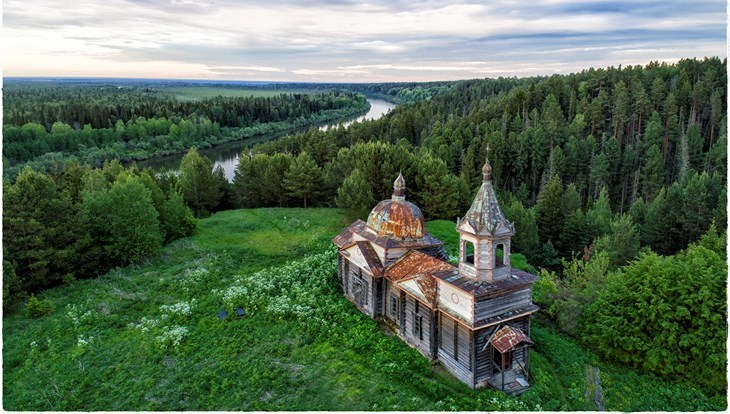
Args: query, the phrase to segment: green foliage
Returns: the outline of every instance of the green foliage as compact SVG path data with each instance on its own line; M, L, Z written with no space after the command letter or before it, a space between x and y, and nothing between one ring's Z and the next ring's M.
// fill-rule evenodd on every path
M608 192L606 188L602 188L598 197L586 214L586 218L588 226L587 228L589 237L592 239L599 237L610 232L611 230L611 218L612 218Z
M370 189L370 187L366 179L358 169L354 169L345 179L337 191L338 194L335 200L336 204L340 208L348 209L355 212L360 216L367 213L375 204L375 200Z
M195 233L198 221L193 215L191 211L186 205L181 195L176 191L171 191L167 198L162 205L159 211L160 219L160 228L166 242L191 235Z
M48 299L38 299L35 295L31 295L26 304L24 309L24 313L27 317L32 318L36 318L44 316L50 315L54 312L55 308L53 302Z
M69 159L74 158L97 167L109 159L137 160L183 152L190 147L204 147L304 126L363 113L369 105L362 95L340 90L317 93L297 93L271 92L241 97L241 89L229 88L228 92L209 97L189 85L168 85L138 81L126 81L123 88L110 85L91 85L73 82L60 84L52 83L41 86L20 80L11 82L5 87L4 142L3 154L9 161L4 167L6 176L15 177L24 163L44 172L50 172L58 166L54 157ZM180 91L187 88L200 99L192 99L188 96L176 98Z
M609 257L612 268L616 268L625 265L639 253L640 243L638 230L632 221L631 216L625 214L615 220L611 224L611 229L608 234L600 237L594 242L594 252L605 252Z
M15 263L15 272L20 278L22 289L27 290L50 286L60 282L61 275L74 271L74 252L82 245L75 245L74 241L83 239L82 231L78 226L79 218L67 194L60 192L56 184L50 176L25 168L14 185L4 182L3 208L3 246L6 253L5 258Z
M662 257L652 252L645 253L611 278L594 303L587 310L583 335L585 341L592 344L603 355L666 377L682 377L713 390L722 390L725 386L726 348L727 331L726 327L727 311L725 297L727 265L724 259L715 252L700 245L691 245L687 250L672 257Z
M303 200L303 208L306 208L308 199L313 202L320 193L322 182L322 172L313 159L306 152L302 152L300 155L293 159L283 178L283 185L287 195L296 200Z
M539 196L535 209L535 220L538 227L538 233L540 241L544 243L551 241L554 243L559 240L560 233L562 230L565 214L562 207L562 196L563 192L562 183L559 176L555 175L550 178Z
M512 250L523 254L532 259L540 246L538 236L538 229L535 221L533 209L526 209L521 202L515 200L509 205L504 205L503 208L505 216L508 220L514 223L516 233L511 240Z
M83 199L81 207L88 217L90 232L95 240L95 245L100 247L112 265L125 265L151 253L160 247L163 240L158 219L158 212L154 207L150 193L137 177L121 173L109 190L95 192L89 191L83 191Z
M556 274L545 269L541 269L538 275L538 279L533 286L533 294L532 301L540 307L542 312L552 318L556 317L556 302L558 298L558 287L560 282Z
M201 155L192 147L182 160L180 166L179 183L180 193L197 217L206 217L217 207L223 195L220 186L220 182L214 174L213 163L206 157Z

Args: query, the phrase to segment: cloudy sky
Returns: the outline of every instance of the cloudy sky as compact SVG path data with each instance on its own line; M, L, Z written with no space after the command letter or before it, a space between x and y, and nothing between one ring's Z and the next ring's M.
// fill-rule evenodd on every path
M681 0L632 1L560 0L428 1L419 3L397 0L310 0L306 1L268 0L235 1L229 0L5 0L3 14L3 76L159 77L164 78L272 80L283 81L358 81L441 80L562 73L613 65L644 64L653 60L673 62L685 57L726 56L726 2Z

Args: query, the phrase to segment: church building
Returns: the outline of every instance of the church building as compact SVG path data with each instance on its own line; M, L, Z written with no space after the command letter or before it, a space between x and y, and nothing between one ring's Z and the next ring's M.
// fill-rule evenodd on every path
M460 237L458 266L450 264L441 242L426 232L423 214L417 206L405 199L405 181L401 174L395 181L393 198L379 202L370 213L366 223L359 219L332 240L338 247L338 277L345 295L364 313L374 318L384 320L404 340L428 358L439 362L451 373L472 388L493 387L509 394L519 394L529 387L529 347L533 345L530 335L530 315L539 309L532 302L532 286L538 277L510 266L510 241L515 232L514 226L505 218L497 201L491 182L491 166L487 160L483 168L483 182L470 208L464 217L457 220L456 229Z

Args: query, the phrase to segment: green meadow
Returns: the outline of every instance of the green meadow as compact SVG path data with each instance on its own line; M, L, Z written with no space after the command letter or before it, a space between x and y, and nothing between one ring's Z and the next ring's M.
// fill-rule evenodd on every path
M587 379L586 369L599 368L605 408L610 411L695 410L723 410L725 402L683 383L668 383L625 367L604 363L570 339L538 321L533 322L532 390L514 399L493 390L471 390L358 310L341 295L336 279L336 252L329 241L351 221L341 210L323 209L263 209L223 211L201 221L197 235L173 242L139 265L116 269L95 279L75 281L38 295L51 301L55 309L49 317L29 318L18 308L3 316L3 407L7 410L104 410L381 410L470 411L595 410L595 384ZM427 222L427 229L445 241L449 252L456 252L454 224L446 221ZM235 308L243 306L247 315L238 318ZM219 310L227 311L227 318L219 320Z

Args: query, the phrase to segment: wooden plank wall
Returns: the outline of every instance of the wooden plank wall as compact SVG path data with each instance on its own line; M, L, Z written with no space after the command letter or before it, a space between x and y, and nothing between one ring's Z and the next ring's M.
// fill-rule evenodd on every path
M531 287L525 287L525 288L513 291L502 296L484 298L475 302L475 320L477 321L502 314L511 310L527 307L532 303L532 296Z
M420 352L429 357L435 357L431 352L431 311L422 304L419 304L417 314L415 313L417 300L406 294L405 330L404 335L406 340L411 344L417 348ZM414 333L414 314L421 317L422 339Z
M471 358L470 351L472 347L469 341L470 340L468 329L457 323L454 327L455 320L440 312L439 323L439 341L438 358L447 370L471 387L474 387L473 379L471 371L469 367ZM458 361L454 359L454 329L456 328L459 341L458 346L459 350ZM462 344L462 340L466 341Z
M374 312L373 281L371 276L353 263L349 262L349 271L346 283L348 287L345 294L362 309L367 314L372 317L374 316ZM356 279L362 279L367 285L365 288L366 296L365 303L358 304L354 294L354 284Z
M401 321L400 314L401 303L400 302L400 290L394 286L391 282L386 279L384 279L385 292L384 296L383 311L383 315L387 317L397 325L400 326ZM396 298L398 304L395 316L391 312L391 298Z
M476 382L479 383L488 379L491 375L493 362L491 356L490 347L486 347L486 349L482 351L487 341L496 330L497 325L495 325L481 330L476 333L476 341L475 345L476 351Z

